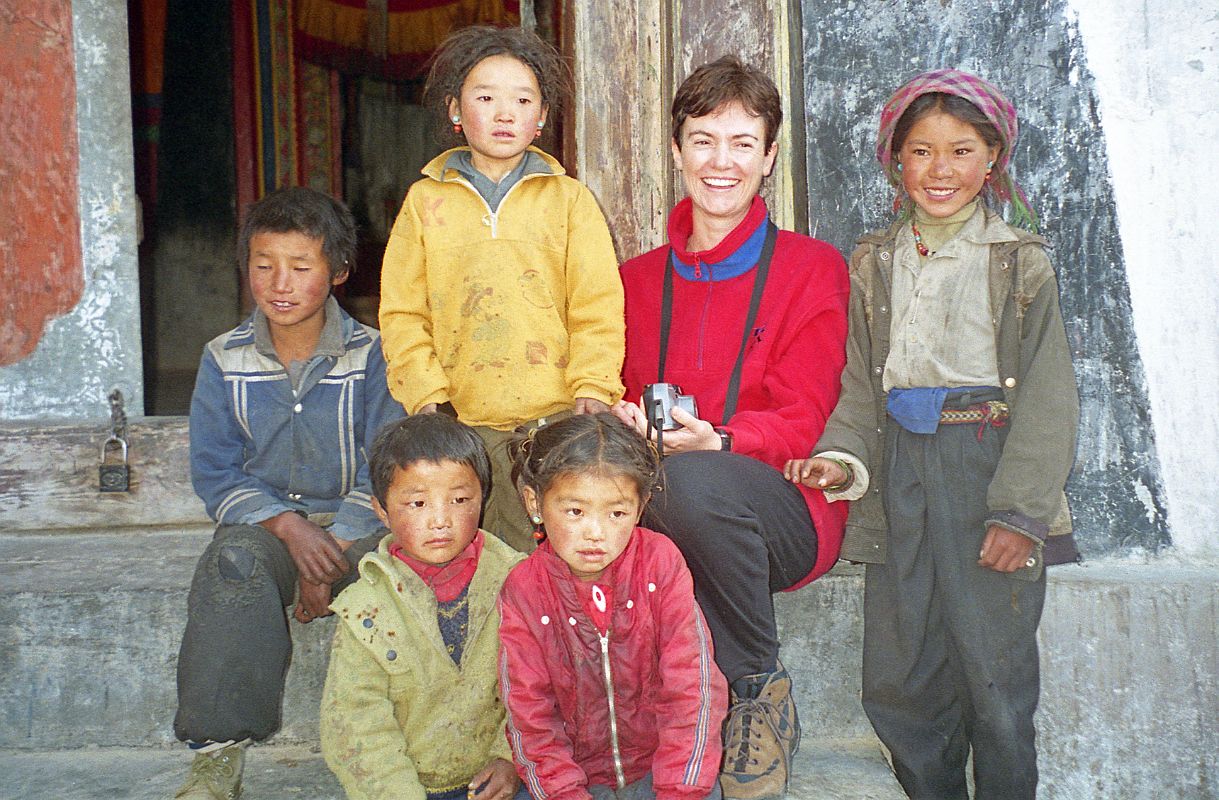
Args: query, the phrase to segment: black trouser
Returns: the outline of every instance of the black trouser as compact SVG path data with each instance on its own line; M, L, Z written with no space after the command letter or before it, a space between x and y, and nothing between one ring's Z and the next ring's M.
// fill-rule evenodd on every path
M285 545L258 525L221 525L198 562L189 595L187 623L177 663L178 709L173 728L178 740L202 742L268 738L279 726L284 685L293 647L285 608L294 601L299 573ZM351 569L332 587L334 596L356 578L359 559L375 547L386 531L355 541L344 554Z
M645 513L644 525L667 534L682 552L693 576L696 597L712 633L716 662L730 683L741 676L774 671L779 649L772 594L794 585L811 571L817 552L816 536L803 495L775 469L755 459L732 453L704 451L668 456L663 463L663 490L655 494Z
M1036 634L1045 594L1044 573L1032 582L977 566L987 518L986 493L1000 456L1005 430L986 426L979 442L977 425L942 425L935 434L912 434L891 422L887 440L886 511L889 525L887 562L866 567L863 705L878 735L891 752L899 781L911 798L966 799L965 764L972 745L976 793L978 799L1035 797L1037 778L1033 717L1039 694L1039 667Z

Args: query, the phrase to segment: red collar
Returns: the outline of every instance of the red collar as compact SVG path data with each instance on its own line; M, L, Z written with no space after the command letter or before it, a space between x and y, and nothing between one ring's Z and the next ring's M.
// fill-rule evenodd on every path
M737 251L742 245L757 229L768 213L762 196L756 194L743 220L716 246L708 250L697 252L687 252L686 246L693 229L693 205L689 196L676 205L670 214L668 224L668 240L679 260L689 265L698 262L715 264L723 261Z
M395 542L388 547L389 553L412 569L433 591L439 603L447 603L457 598L470 582L477 567L484 542L484 533L480 529L469 545L459 554L448 563L441 565L430 564L411 557Z

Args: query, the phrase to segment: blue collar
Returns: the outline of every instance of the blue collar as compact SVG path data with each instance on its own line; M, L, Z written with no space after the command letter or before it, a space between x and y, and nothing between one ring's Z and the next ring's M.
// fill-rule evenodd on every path
M736 251L717 263L702 262L699 264L682 262L674 249L673 258L677 274L687 281L722 281L740 276L755 267L760 257L766 236L768 216L763 216L756 228Z

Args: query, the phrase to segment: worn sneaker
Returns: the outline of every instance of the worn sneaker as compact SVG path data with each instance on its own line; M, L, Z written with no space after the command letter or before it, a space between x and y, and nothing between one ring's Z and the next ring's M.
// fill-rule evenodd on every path
M791 695L791 678L780 663L775 672L746 676L733 682L731 689L731 705L724 729L724 755L720 783L724 797L733 800L774 800L783 796L787 790L792 759L799 747L800 729L795 702Z
M244 761L244 748L237 743L210 754L197 754L192 762L190 774L187 780L174 796L175 800L234 800L241 795L241 784Z

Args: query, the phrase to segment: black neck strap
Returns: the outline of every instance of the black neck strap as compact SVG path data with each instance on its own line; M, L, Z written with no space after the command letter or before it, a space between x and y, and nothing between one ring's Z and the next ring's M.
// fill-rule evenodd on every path
M745 322L741 344L729 382L725 399L722 425L727 425L735 411L746 348L757 317L777 236L777 227L768 220L766 236L756 267L750 304ZM670 247L663 283L660 328L660 343L657 382L664 382L664 376L672 317L673 275L675 271L675 257Z

